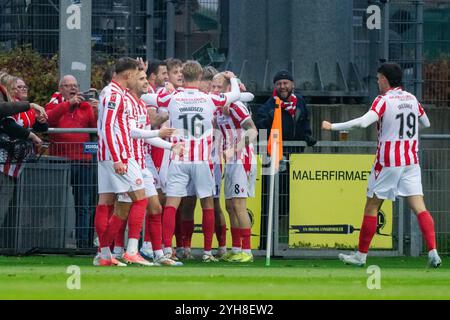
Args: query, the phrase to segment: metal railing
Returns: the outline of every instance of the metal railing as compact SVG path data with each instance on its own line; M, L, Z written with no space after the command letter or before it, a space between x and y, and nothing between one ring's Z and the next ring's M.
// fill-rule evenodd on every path
M93 222L97 198L97 180L96 143L50 143L47 153L31 162L23 164L21 174L16 178L0 175L0 254L20 254L38 252L71 252L90 253L94 251L93 240ZM290 198L293 194L289 189L289 159L295 153L336 154L375 154L377 142L367 141L319 141L315 147L307 147L304 142L284 142L284 154L286 161L282 164L280 172L276 177L274 207L274 215L273 254L277 256L289 256L300 257L317 256L324 257L337 255L334 249L303 249L289 248L289 232ZM420 152L425 200L428 208L435 220L437 243L441 253L450 255L450 135L422 135ZM419 255L425 251L418 224L402 200L395 202L393 213L393 250L374 250L373 255ZM265 249L267 221L268 190L267 183L269 176L263 176L262 190L261 233L261 250ZM95 133L96 129L51 129L49 133L56 135L69 132L74 133Z

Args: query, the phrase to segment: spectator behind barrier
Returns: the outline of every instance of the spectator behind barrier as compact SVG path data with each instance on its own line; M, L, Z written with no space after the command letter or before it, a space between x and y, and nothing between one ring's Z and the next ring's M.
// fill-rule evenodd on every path
M33 132L44 132L48 131L48 125L46 115L36 112L34 108L27 111L23 112L4 118L0 120L0 128L2 132L8 136L11 141L15 146L22 145L26 146L29 139L36 147L42 147L42 140ZM21 163L27 155L26 153L19 157L17 156L24 152L19 152L16 147L13 152L10 151L6 154L3 150L3 154L6 155L6 159L2 159L2 164L0 164L0 171L5 175L12 177L17 178L22 168ZM14 102L24 101L28 100L28 88L23 80L12 76L10 80L10 90L12 94L8 94ZM30 152L36 151L32 149L30 142ZM26 147L21 149L27 149Z
M92 161L92 154L84 154L84 143L91 141L89 133L65 133L63 134L54 134L50 135L51 142L50 151L52 155L66 158L71 160L71 180L74 198L76 214L76 232L77 246L80 248L86 248L91 247L93 214L92 206L94 205L94 167ZM48 114L50 127L57 128L97 128L98 105L98 101L94 99L87 101L79 91L78 83L75 77L66 74L61 80L59 86L59 92L54 93L51 100L46 107Z
M268 99L266 103L257 109L257 115L255 123L258 129L264 129L268 130L268 136L271 129L274 115L275 105L275 97L278 96L282 102L282 119L283 141L305 141L310 146L316 145L316 140L312 138L312 133L310 123L309 112L304 99L300 94L294 94L295 84L292 75L287 71L280 71L275 76L273 81L274 85L274 95Z
M47 116L45 112L44 108L43 108L36 104L30 104L29 102L25 101L18 102L14 102L9 93L6 87L2 83L7 83L8 77L12 77L10 75L3 71L0 74L0 119L17 114L18 113L27 111L31 108L35 109L38 113Z
M86 101L80 92L76 78L70 75L66 75L61 79L59 87L59 92L54 93L50 101L46 106L50 127L55 128L96 128L97 124L98 105L98 101L94 99ZM66 133L62 134L54 134L50 135L51 144L50 151L52 155L63 157L75 161L92 160L92 155L88 154L84 154L84 143L90 141L90 137L88 133Z
M42 107L32 104L30 105L34 108L29 109L30 104L27 102L28 98L28 89L22 79L3 73L0 77L0 88L2 99L8 101L10 108L19 107L17 111L11 112L9 116L2 117L0 121L0 132L7 135L12 140L29 140L39 147L42 145L42 140L34 133L27 129L32 129L36 132L46 132L48 129L47 120L47 116ZM27 90L16 95L17 91L17 81L21 81L20 86L25 86ZM28 108L21 108L26 104Z

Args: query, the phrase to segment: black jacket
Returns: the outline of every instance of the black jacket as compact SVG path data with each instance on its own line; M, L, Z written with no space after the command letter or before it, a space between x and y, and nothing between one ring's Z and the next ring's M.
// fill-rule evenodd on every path
M0 119L17 114L23 112L30 110L30 106L29 102L8 102L7 100L7 96L6 89L0 85Z
M310 124L309 111L306 105L304 98L300 95L296 93L297 101L298 99L295 117L292 117L286 110L282 110L282 119L283 141L305 141L310 146L316 145L316 140L312 138L312 133ZM271 130L275 108L275 99L271 96L266 103L256 109L256 118L255 123L258 129L264 129Z

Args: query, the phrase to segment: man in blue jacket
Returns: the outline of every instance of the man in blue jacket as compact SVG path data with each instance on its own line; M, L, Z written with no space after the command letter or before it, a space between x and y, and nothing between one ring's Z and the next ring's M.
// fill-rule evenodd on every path
M291 73L287 71L279 71L275 76L273 80L274 84L274 95L268 99L266 103L257 109L257 115L255 123L258 129L266 129L270 131L273 121L275 106L275 97L278 96L282 102L282 119L283 141L305 141L308 146L314 146L317 142L312 137L309 115L309 111L307 108L306 103L303 97L294 93L295 84Z
M266 129L268 132L268 138L271 129L274 116L275 106L275 97L279 97L282 102L282 119L283 141L305 141L308 146L314 146L316 142L312 135L308 110L304 98L300 95L294 95L294 89L295 87L292 75L287 71L280 71L275 76L273 80L274 86L274 92L273 96L269 98L265 104L257 108L256 120L255 123L258 129ZM281 169L281 177L279 181L279 222L280 228L279 233L281 237L287 238L289 233L288 227L290 210L289 205L289 163L285 162L285 169ZM269 193L269 180L266 176L263 180L263 194ZM262 212L268 213L268 196L262 204ZM263 218L261 231L264 232L267 221ZM285 159L289 160L289 154L285 154ZM261 244L262 248L265 248L265 240Z

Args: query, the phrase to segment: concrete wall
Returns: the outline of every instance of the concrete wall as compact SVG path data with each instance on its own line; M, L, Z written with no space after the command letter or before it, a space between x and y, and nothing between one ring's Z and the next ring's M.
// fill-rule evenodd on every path
M270 92L272 88L272 79L275 73L283 68L293 71L295 80L299 87L306 82L316 84L317 80L315 62L319 65L324 86L334 83L339 85L337 63L341 64L344 77L348 78L352 56L353 35L352 22L353 0L333 0L303 1L281 0L274 1L268 0L242 0L230 2L229 53L228 57L231 69L237 73L241 73L242 79L254 92ZM317 86L308 90L320 90ZM340 85L341 90L345 89Z

